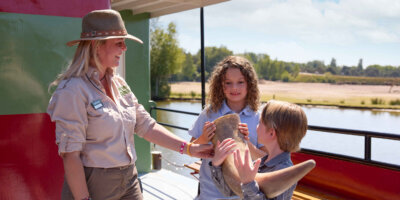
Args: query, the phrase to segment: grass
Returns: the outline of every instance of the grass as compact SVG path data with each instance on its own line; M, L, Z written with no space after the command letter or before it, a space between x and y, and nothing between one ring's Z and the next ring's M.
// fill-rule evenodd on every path
M295 98L282 96L274 94L272 95L262 95L261 99L262 103L272 99L286 101L298 104L305 105L313 105L334 106L345 107L360 108L364 108L369 109L367 108L388 109L400 109L400 99L390 100L392 99L370 98L345 98L347 99L340 98L334 99L336 98L326 99L322 98L314 99L306 97L299 97ZM172 93L170 96L171 99L201 99L201 94L193 92L187 93Z

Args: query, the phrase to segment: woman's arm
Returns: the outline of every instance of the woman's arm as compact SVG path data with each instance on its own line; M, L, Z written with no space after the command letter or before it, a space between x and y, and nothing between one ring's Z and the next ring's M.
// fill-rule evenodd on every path
M166 148L179 152L181 144L186 141L176 136L162 126L157 123L147 131L143 137L145 139L155 144L160 145ZM192 156L202 158L211 158L213 153L213 145L209 144L201 144L203 145L196 144L192 144L190 147L189 151L191 155ZM188 150L187 152L188 145L185 145L183 152L183 153L187 154Z
M89 196L89 194L86 182L84 170L82 162L80 156L80 152L76 151L75 152L67 153L63 153L62 156L64 166L65 176L66 180L71 191L74 197L74 199L83 199Z

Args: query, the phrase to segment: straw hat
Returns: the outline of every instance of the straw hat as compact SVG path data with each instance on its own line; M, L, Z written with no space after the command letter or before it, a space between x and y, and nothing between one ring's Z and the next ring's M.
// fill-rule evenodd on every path
M138 42L143 43L140 39L132 35L128 34L124 25L121 15L117 11L109 9L104 10L95 10L85 15L82 20L82 31L80 39L71 41L66 43L69 47L79 43L80 41L87 40L99 40L119 38L124 38L133 40Z

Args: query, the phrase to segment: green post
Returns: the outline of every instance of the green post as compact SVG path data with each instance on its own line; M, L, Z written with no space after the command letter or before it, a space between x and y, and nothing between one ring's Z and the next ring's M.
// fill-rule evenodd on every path
M127 41L126 44L128 48L125 55L125 79L140 103L144 106L147 111L150 111L150 66L149 49L150 45L149 34L149 24L150 14L146 14L132 15L132 12L128 10L120 11L122 17L124 20L127 32L139 38L143 41L143 45L136 42ZM151 169L151 162L150 143L139 137L135 136L135 146L137 157L136 165L139 172L149 172Z

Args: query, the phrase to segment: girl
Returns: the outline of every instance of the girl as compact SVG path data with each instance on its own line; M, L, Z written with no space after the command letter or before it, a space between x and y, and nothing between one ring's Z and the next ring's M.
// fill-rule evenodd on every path
M229 56L217 64L210 78L208 105L200 115L189 132L192 137L193 142L199 144L205 144L209 143L214 134L216 128L213 121L219 117L228 114L235 113L239 114L241 122L239 129L243 135L248 135L250 140L256 147L261 147L257 142L256 128L259 120L259 96L258 81L256 73L254 69L248 60L242 57L236 56ZM210 159L203 159L200 171L200 195L195 199L222 199L227 198L217 190L212 179L209 165Z

